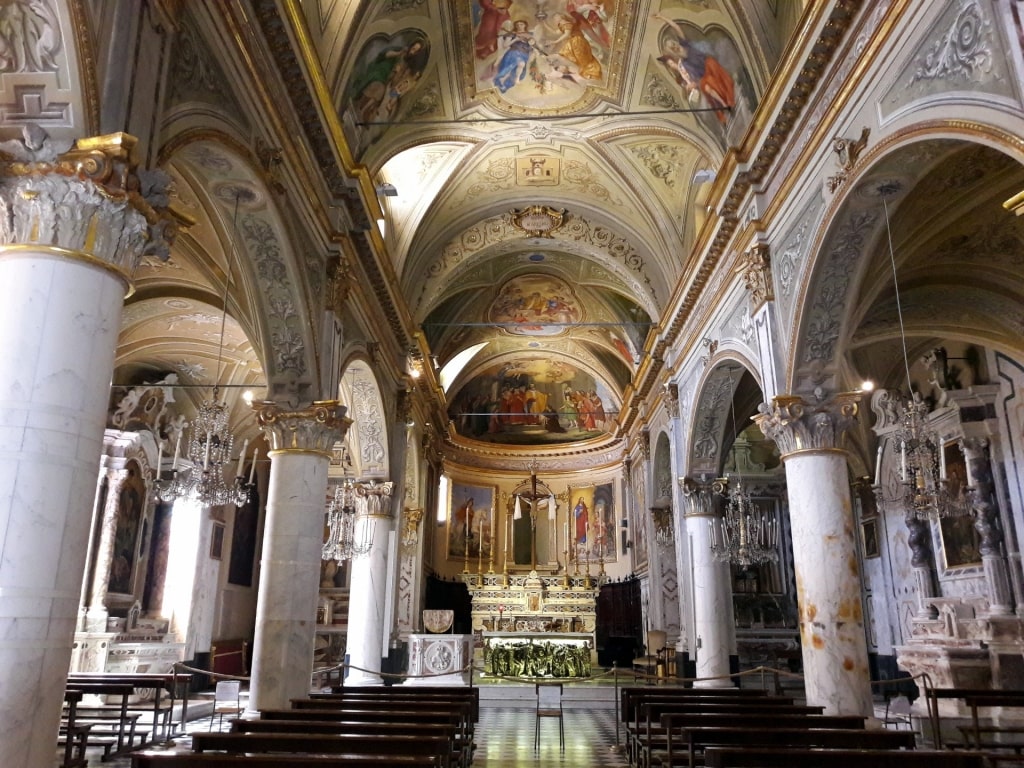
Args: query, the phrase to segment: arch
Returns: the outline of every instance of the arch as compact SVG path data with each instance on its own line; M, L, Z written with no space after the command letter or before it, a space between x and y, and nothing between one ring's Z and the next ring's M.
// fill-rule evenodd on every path
M1015 269L1004 263L1011 255L998 253L994 259L962 259L970 246L987 249L999 246L991 232L1010 228L1013 218L1000 204L1024 185L1024 165L1006 162L1007 156L1020 159L1020 141L998 130L938 121L902 131L874 147L823 218L809 256L793 316L786 386L789 392L836 391L858 387L856 349L888 342L890 358L901 340L887 229L891 230L901 298L905 314L904 332L921 351L939 337L980 340L991 347L1023 354L1018 333L976 315L968 323L948 312L956 295L966 299L966 306L989 306L988 318L999 318L1003 311L1024 298L1024 285L1013 279ZM899 366L893 365L884 378L900 382L903 360L899 351ZM950 257L955 254L961 262L957 273Z
M684 470L687 475L716 475L720 473L728 453L727 442L731 442L741 430L740 425L734 422L752 414L760 402L763 389L757 378L755 367L742 358L729 356L717 361L699 384L697 396L690 427L690 436ZM737 415L737 401L741 401L742 407Z
M339 400L348 407L348 416L353 421L346 438L349 448L355 476L358 480L382 480L390 477L389 428L379 382L367 359L353 356L345 363L339 386Z

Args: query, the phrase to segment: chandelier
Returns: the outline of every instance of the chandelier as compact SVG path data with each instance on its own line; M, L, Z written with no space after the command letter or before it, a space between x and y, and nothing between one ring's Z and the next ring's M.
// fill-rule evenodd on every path
M714 482L713 491L725 498L725 508L723 517L719 519L712 518L709 523L712 556L719 561L726 561L744 568L778 560L778 527L776 518L760 509L742 487L742 480L738 480L733 488L729 488L729 478L720 478Z
M372 546L372 524L367 516L357 515L355 486L350 478L345 477L342 484L336 487L334 495L329 503L326 511L328 535L321 552L322 560L334 560L341 562L368 554ZM347 466L347 451L343 449L343 466ZM357 524L361 518L364 522L360 528Z
M212 399L201 403L197 415L191 425L191 431L186 448L186 458L190 465L180 470L179 465L182 437L182 432L178 433L172 465L172 477L169 483L158 485L158 493L161 499L169 501L179 498L189 498L207 507L231 504L240 506L246 502L254 477L256 453L255 447L248 481L242 477L247 440L243 444L237 463L236 474L230 481L225 478L225 466L232 462L233 435L228 428L228 404L219 400L219 389L215 385ZM163 457L158 455L158 468ZM162 454L161 442L158 449Z
M886 197L898 191L893 183L881 185L878 190L883 205L902 346L907 388L912 394L897 410L899 426L894 435L900 458L899 485L895 499L884 499L880 478L876 477L876 492L881 503L894 502L903 507L906 512L918 519L935 519L968 515L971 509L964 496L954 497L950 492L946 473L944 447L940 435L927 423L928 407L919 393L912 390L908 353Z
M670 549L674 543L674 535L671 504L671 498L663 497L655 502L651 509L654 522L655 542L663 550Z
M229 482L225 477L224 466L231 462L234 439L229 429L229 409L226 402L221 402L219 396L219 384L214 384L212 399L201 402L191 428L191 434L185 451L191 466L179 471L179 464L182 431L178 432L172 466L172 478L166 485L159 482L157 492L161 499L189 498L205 506L234 504L239 506L245 503L252 485L256 454L255 448L248 482L243 481L242 475L247 439L238 458L235 478ZM228 296L231 278L231 260L229 256L227 273L224 285L218 352L216 381L220 381L223 365L223 352ZM232 223L231 253L234 253L239 201L243 193L240 189L236 194ZM162 459L162 441L158 447L158 472Z

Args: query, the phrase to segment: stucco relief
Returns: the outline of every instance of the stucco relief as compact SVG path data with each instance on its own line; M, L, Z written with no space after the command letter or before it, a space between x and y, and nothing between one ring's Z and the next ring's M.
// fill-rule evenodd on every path
M728 370L715 372L707 384L696 413L693 449L693 457L703 465L710 465L716 462L720 446L720 436L731 397L736 383Z
M811 223L817 219L821 203L820 195L810 205L800 220L783 239L783 244L777 257L772 259L771 267L775 286L775 294L779 300L783 316L790 317L796 289L806 256L807 242L807 233Z
M51 0L10 0L0 6L0 73L21 73L56 72L59 68L57 57L62 45L57 13Z
M360 465L364 470L371 468L376 471L386 470L385 464L386 452L382 441L384 432L384 418L375 383L358 377L353 383L352 389L353 399L353 415L359 438Z
M202 36L195 28L189 14L182 14L182 24L174 38L174 43L171 49L171 73L169 77L170 91L167 99L170 105L192 102L200 102L219 107L233 119L247 125L244 115L237 102L222 69L210 52Z

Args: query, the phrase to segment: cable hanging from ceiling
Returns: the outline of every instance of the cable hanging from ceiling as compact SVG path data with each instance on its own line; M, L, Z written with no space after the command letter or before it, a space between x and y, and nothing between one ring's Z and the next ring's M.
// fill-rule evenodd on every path
M218 347L217 370L211 398L202 402L192 423L178 432L172 462L172 478L165 483L158 482L158 496L166 501L182 498L191 499L205 506L242 505L247 499L254 480L256 461L256 447L253 451L252 466L247 480L242 476L248 439L244 441L237 460L232 458L234 437L229 427L229 408L227 402L220 399L220 381L223 371L223 351L228 297L231 275L231 257L235 252L239 201L239 193L235 198L232 226L231 248L224 288L222 314ZM233 480L225 479L225 467L232 462L236 463L236 471ZM181 458L182 435L187 428L191 429L186 446L186 456ZM162 464L163 442L158 445L157 468Z

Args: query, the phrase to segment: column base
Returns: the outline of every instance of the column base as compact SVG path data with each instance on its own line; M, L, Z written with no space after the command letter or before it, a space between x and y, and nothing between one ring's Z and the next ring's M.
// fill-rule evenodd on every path
M379 675L375 674L352 670L344 681L344 687L357 686L384 686L383 680Z

